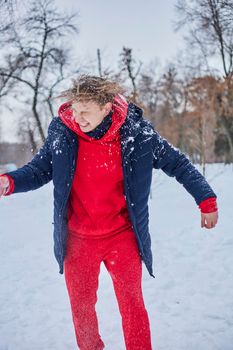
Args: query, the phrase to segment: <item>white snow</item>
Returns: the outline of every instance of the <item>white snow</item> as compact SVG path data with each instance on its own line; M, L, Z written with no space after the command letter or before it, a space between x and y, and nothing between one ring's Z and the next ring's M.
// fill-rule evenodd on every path
M233 350L233 236L232 232L233 196L233 167L216 164L207 166L207 179L218 195L219 221L214 229L201 228L201 217L195 201L175 179L169 177L161 171L155 171L153 176L152 197L149 201L150 209L150 228L154 261L153 263L155 279L150 276L143 263L143 286L144 298L150 319L153 350ZM52 218L52 182L36 191L13 195L0 199L0 216L1 220L0 233L0 278L1 282L0 295L0 350L77 350L68 297L63 276L58 273L58 265L53 255ZM110 276L102 263L99 283L97 309L100 332L107 350L125 350L120 315Z

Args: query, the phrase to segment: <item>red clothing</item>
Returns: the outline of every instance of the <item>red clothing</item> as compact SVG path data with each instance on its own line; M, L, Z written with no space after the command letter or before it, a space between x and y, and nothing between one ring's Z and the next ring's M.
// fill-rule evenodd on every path
M212 197L208 198L202 201L199 205L199 207L202 213L209 213L216 212L218 210L217 205L216 199L215 197Z
M7 196L11 194L12 192L13 194L14 188L14 181L12 177L10 175L0 174L0 178L2 176L7 176L7 177L9 181L9 186L7 191L4 196Z
M79 144L76 167L69 200L68 215L68 230L71 231L81 237L98 238L113 235L123 231L128 230L132 227L129 217L124 193L121 151L120 134L120 128L126 117L128 105L126 101L121 100L117 97L119 104L113 104L112 124L103 137L99 139L95 139L82 132L79 126L75 121L71 119L72 113L69 102L64 104L59 108L59 116L65 124L78 134L79 138Z
M97 240L95 239L84 239L75 235L69 234L67 244L67 252L64 263L65 279L70 301L71 309L77 344L79 349L100 350L104 349L104 343L99 333L98 319L96 314L95 305L97 301L98 279L102 261L111 277L121 316L123 332L125 344L125 349L132 350L152 350L152 345L149 318L148 313L145 307L142 290L142 263L137 244L135 234L130 230L126 231L111 237ZM114 350L118 347L113 347Z

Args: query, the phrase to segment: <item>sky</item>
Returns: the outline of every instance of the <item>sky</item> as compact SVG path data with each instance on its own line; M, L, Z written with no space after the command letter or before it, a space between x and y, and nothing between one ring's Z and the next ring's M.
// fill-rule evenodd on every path
M121 51L123 46L132 48L136 57L146 63L156 58L163 64L171 60L171 58L177 54L179 50L184 48L184 42L182 38L182 33L175 33L173 23L177 15L175 11L175 0L155 1L157 0L129 0L125 1L121 0L115 1L97 0L93 1L89 0L81 1L67 0L64 6L64 1L60 0L56 0L57 4L67 10L78 11L79 15L78 22L80 33L77 42L77 52L82 55L86 55L92 57L96 57L97 48L104 52L105 58L104 64L115 64Z

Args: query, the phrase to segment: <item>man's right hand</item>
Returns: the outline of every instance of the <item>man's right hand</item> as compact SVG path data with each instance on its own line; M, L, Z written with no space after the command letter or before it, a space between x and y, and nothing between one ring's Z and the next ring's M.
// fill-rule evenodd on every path
M0 176L0 198L5 195L6 192L8 191L10 183L9 180L7 176Z

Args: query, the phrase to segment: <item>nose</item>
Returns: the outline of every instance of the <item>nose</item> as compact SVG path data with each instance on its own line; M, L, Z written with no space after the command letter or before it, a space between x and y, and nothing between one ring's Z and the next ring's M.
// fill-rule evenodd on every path
M83 118L77 115L73 115L73 117L77 123L85 124L86 122Z

